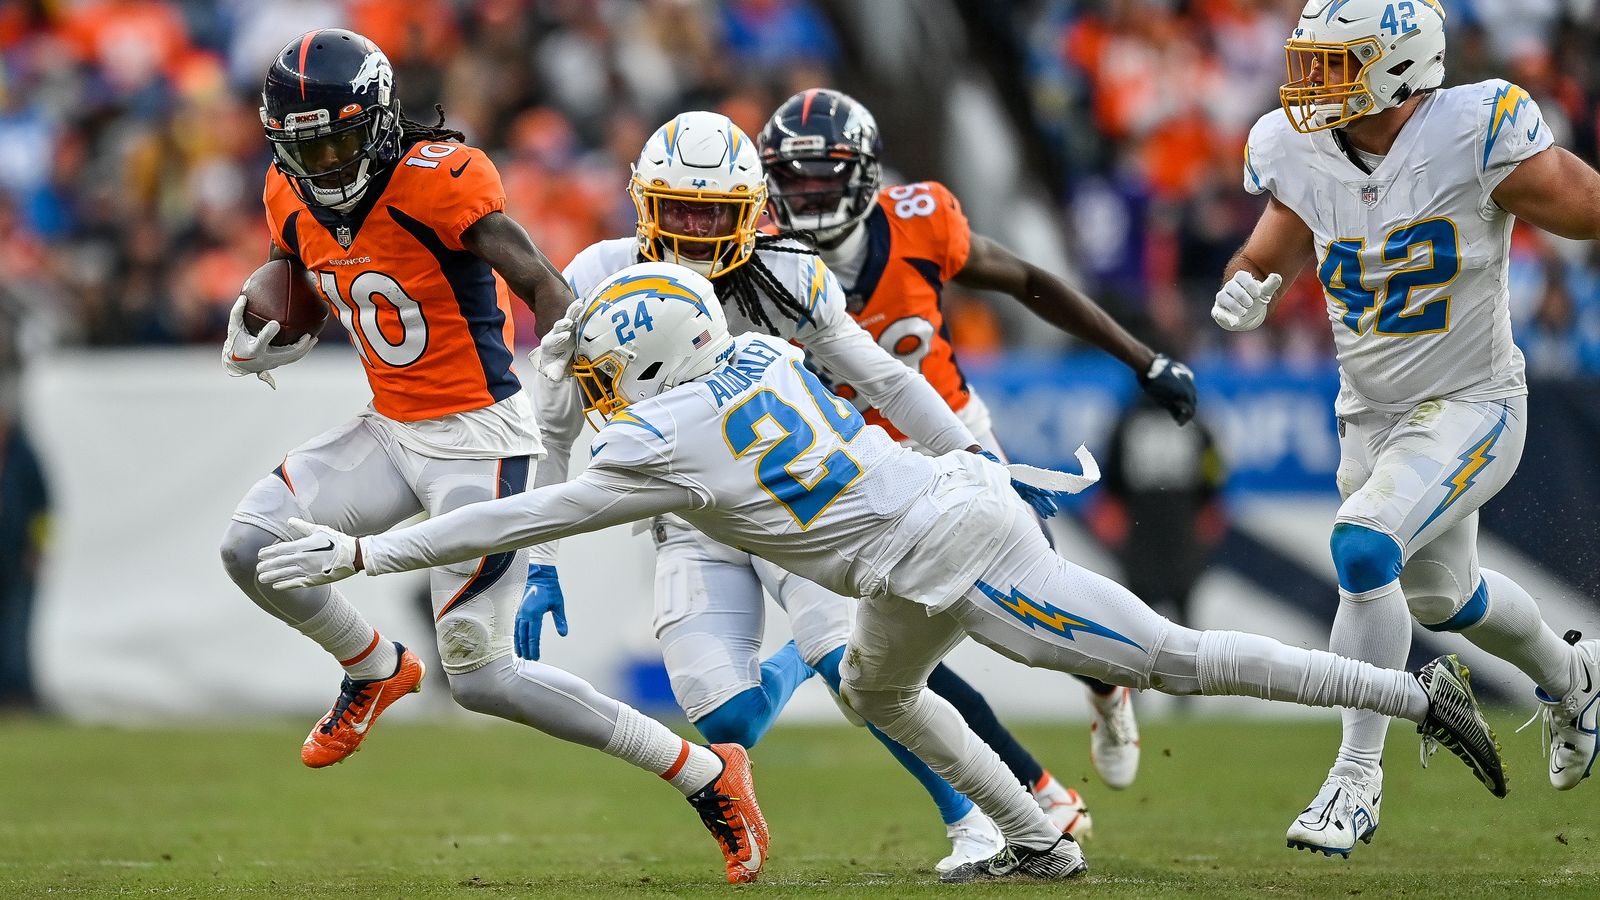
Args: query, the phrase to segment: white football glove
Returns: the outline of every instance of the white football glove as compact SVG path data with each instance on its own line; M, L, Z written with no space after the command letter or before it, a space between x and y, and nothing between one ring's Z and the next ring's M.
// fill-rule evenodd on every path
M570 304L563 318L557 321L541 341L540 346L529 354L529 360L546 379L558 383L567 377L575 353L576 337L576 323L584 308L584 301L579 299Z
M280 589L295 589L325 584L345 579L356 573L357 539L332 528L291 517L287 522L289 530L297 539L267 546L260 551L257 572L258 580L265 586Z
M229 374L236 377L253 374L275 389L275 380L268 370L297 361L305 356L318 339L308 334L295 343L287 346L271 346L271 340L282 330L278 321L268 321L258 334L252 335L243 326L243 315L246 303L245 297L240 295L230 313L227 334L222 354L223 366Z
M1269 274L1265 280L1259 282L1248 272L1240 270L1217 292L1211 316L1217 324L1226 330L1238 332L1252 330L1260 326L1268 312L1269 305L1282 287L1282 277L1276 273Z

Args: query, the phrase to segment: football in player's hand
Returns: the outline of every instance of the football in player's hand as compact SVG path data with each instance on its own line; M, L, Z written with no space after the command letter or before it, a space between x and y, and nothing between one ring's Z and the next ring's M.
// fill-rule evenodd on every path
M273 259L258 268L247 280L240 291L246 302L242 325L252 334L258 334L268 321L279 321L280 329L271 342L275 347L294 344L307 334L317 335L325 323L329 312L308 270L295 259Z

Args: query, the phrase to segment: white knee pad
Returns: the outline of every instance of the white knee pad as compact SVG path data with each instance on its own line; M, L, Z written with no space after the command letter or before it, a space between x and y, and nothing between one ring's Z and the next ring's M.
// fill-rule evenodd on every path
M453 676L472 672L511 654L513 649L509 629L495 629L489 619L488 610L479 608L488 604L470 603L449 613L437 623L437 645L442 665L447 674Z
M1452 568L1438 561L1419 557L1410 561L1401 574L1401 586L1412 615L1425 626L1447 622L1461 609L1472 595L1475 586L1462 582Z
M223 566L232 580L242 588L251 589L256 588L256 569L260 550L277 542L279 537L253 524L235 520L230 522L221 541L220 553Z
M912 709L918 694L917 690L890 689L866 690L853 686L846 676L842 681L839 696L851 709L868 721L882 728L893 728L894 724Z

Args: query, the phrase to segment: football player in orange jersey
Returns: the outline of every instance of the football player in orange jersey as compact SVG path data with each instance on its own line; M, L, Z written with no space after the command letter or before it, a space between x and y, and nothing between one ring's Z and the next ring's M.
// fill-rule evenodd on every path
M1021 259L994 240L972 233L955 197L937 181L882 187L880 135L872 114L863 106L838 90L810 89L791 96L775 111L757 140L769 178L769 211L784 233L807 233L846 292L848 311L884 348L926 377L987 449L1005 458L993 433L987 408L967 383L956 360L943 317L941 294L945 282L1008 293L1056 326L1111 353L1135 371L1142 387L1182 425L1194 416L1196 393L1190 369L1134 338L1093 301L1053 275ZM1110 788L1126 788L1135 778L1139 757L1138 733L1129 691L1086 678L1095 717L1091 727L1091 758L1098 773ZM1015 742L982 734L1030 790L1047 777L1037 762ZM876 409L864 408L867 421L885 427L895 438L905 439ZM954 701L962 692L944 690L932 680L954 678L947 668L936 670L929 686ZM851 385L834 381L837 394L866 407Z
M544 456L531 400L511 367L512 328L508 289L534 308L540 322L558 321L572 298L565 281L504 209L505 192L491 159L442 124L426 128L404 117L393 91L393 71L384 53L363 35L324 28L295 39L280 51L265 76L260 117L275 157L263 192L271 235L270 257L296 259L309 269L362 361L374 396L371 406L346 423L297 447L241 500L222 542L222 560L231 578L260 607L318 643L345 669L337 700L302 744L302 760L313 768L340 762L357 749L384 708L420 687L424 668L415 653L383 637L338 591L325 587L285 590L265 586L255 578L258 550L291 536L286 524L292 516L363 534L381 531L421 511L432 515L526 489L535 461ZM600 750L662 777L683 793L722 847L729 881L753 881L765 858L766 827L755 801L743 747L694 745L568 672L512 655L514 613L522 594L527 554L511 552L430 570L439 654L455 701L467 709L527 724L560 738ZM229 372L271 378L269 370L304 357L316 337L275 348L276 321L252 335L242 327L243 297L233 309L222 361Z

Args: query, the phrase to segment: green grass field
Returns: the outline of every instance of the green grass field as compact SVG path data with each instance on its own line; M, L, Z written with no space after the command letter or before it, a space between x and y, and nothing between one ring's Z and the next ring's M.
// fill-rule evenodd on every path
M1420 771L1415 759L1416 738L1397 725L1391 736L1387 794L1379 840L1347 861L1288 851L1282 830L1315 790L1337 736L1337 718L1308 722L1211 721L1196 717L1144 723L1144 763L1137 785L1121 794L1101 788L1082 762L1087 740L1082 726L1023 729L1026 739L1058 776L1086 790L1097 825L1087 849L1092 873L1071 885L939 886L930 869L947 848L931 806L865 733L845 728L779 728L755 753L757 785L772 831L771 863L760 885L735 889L721 883L720 856L677 793L627 766L506 724L465 727L385 725L347 765L311 772L297 762L302 722L246 729L93 730L24 720L0 720L0 897L115 895L337 897L629 896L656 893L890 896L1080 893L1102 896L1600 896L1600 783L1558 796L1545 782L1536 735L1510 735L1513 719L1498 718L1514 781L1510 798L1497 802L1447 755Z

